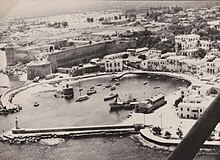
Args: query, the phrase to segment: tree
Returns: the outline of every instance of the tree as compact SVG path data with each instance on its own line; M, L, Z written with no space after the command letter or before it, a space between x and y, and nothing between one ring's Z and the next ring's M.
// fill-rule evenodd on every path
M122 57L123 59L127 59L129 55L127 54L123 54Z
M172 134L168 131L166 131L165 134L165 138L168 139L170 138Z
M196 57L201 58L201 59L205 57L206 53L206 51L204 49L200 48L199 48L197 52Z
M62 21L62 25L65 29L68 25L68 22L64 21L63 23Z
M146 60L146 55L139 55L138 57L139 59Z
M153 127L152 129L154 134L157 135L161 135L161 129L158 125L158 127Z
M178 107L179 103L182 102L183 102L183 98L181 97L180 97L176 100L175 101L174 106L177 107Z
M179 127L176 133L179 137L180 138L182 138L183 134L182 130L180 130Z

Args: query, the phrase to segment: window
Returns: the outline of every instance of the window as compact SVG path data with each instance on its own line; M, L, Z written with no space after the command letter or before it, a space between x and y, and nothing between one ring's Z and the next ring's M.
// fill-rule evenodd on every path
M202 112L202 109L200 109L200 112Z
M187 108L187 111L189 111L189 108Z
M181 108L181 111L183 111L183 108Z

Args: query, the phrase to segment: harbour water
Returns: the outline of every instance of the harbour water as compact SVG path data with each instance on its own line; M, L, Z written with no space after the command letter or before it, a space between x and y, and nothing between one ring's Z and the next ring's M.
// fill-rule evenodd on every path
M103 86L96 86L97 94L90 96L89 100L82 102L75 102L75 100L79 95L78 86L80 82L64 82L58 85L45 85L26 90L15 97L14 102L22 105L23 109L21 112L6 116L0 116L0 134L9 130L14 127L14 123L15 117L18 117L20 127L36 128L39 127L61 127L81 125L112 124L116 124L121 122L126 119L129 111L109 112L109 105L110 101L104 102L102 98L110 93L110 89L103 89L104 85L110 83L114 84L116 82L109 82L110 77L103 77L97 79L81 80L81 86L85 89L81 92L86 94L86 89L94 84L103 83ZM56 146L48 146L40 144L22 145L23 146L12 145L0 143L0 151L1 159L5 160L8 159L15 160L19 159L28 160L47 159L45 160L60 159L75 159L79 160L92 159L100 159L104 160L115 159L119 160L128 159L166 159L169 154L169 152L152 149L142 146L138 141L133 139L130 137L102 137L100 138L78 139L73 139L63 142ZM169 78L162 78L156 79L152 77L150 79L146 76L133 76L127 76L120 81L120 86L113 92L117 92L122 100L127 100L130 93L131 95L139 100L147 98L160 92L165 93L166 96L176 90L179 86L186 85L186 82L179 81ZM66 100L62 98L56 98L53 96L65 83L68 83L74 87L75 97L73 100ZM12 87L23 84L25 82L19 76L13 76L9 77L1 74L0 80L2 85L6 85ZM215 159L218 157L217 153L213 155L206 155L198 156L194 159ZM4 52L1 52L1 62L1 68L5 68L4 57ZM35 101L41 104L36 108L32 106ZM149 82L145 85L142 84L147 80ZM154 89L154 86L161 86L157 89ZM1 93L6 90L4 88Z

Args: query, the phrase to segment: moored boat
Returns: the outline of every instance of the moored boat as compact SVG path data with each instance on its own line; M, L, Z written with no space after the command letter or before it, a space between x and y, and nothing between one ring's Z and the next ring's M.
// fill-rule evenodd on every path
M84 101L90 98L89 97L88 95L81 95L83 96L79 96L76 100L76 102Z
M118 101L119 99L120 98L116 97L115 101L109 104L111 112L113 110L119 110L124 108L126 106L124 105L128 105L126 103L121 101L122 100Z
M111 88L111 92L112 91L116 89L116 86L114 84Z
M98 92L94 89L90 89L88 90L87 91L87 95L91 95L96 93Z
M154 86L154 90L155 89L161 88L158 86Z
M35 102L34 102L33 106L36 107L40 106L39 105L39 103Z
M149 82L145 81L144 80L143 85L145 85Z
M111 93L110 95L104 97L104 101L106 101L114 98L118 96L119 95L115 93Z
M93 84L90 88L90 89L94 89L95 87Z
M97 86L101 86L103 84L101 83L97 83Z
M107 84L105 87L105 88L109 88L113 86L111 84Z

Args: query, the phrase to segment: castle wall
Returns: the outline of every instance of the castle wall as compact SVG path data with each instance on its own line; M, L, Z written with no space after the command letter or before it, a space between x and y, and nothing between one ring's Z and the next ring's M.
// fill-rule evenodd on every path
M45 78L46 76L47 75L52 73L52 72L51 68L50 63L46 63L48 64L36 65L28 65L27 68L27 79L29 80L33 80L34 78L39 76L41 78Z
M90 44L77 47L66 50L53 53L48 55L48 59L51 63L52 69L54 71L56 67L69 67L80 64L81 63L86 63L90 60L94 58L101 58L105 56L106 55L125 51L129 48L135 48L136 46L136 41L134 40L130 41L129 41L118 43L115 42L117 41L108 41L97 43Z

